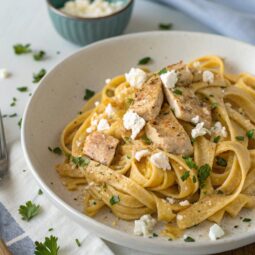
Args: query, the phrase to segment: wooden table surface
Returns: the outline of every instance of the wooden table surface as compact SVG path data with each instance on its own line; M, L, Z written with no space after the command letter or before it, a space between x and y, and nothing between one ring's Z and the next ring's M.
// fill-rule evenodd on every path
M219 255L255 255L255 243L250 245L231 251L218 254Z

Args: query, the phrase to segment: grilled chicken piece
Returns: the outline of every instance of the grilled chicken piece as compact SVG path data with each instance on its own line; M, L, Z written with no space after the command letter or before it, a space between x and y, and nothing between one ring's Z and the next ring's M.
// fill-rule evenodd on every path
M163 97L162 84L161 80L159 76L154 76L144 83L141 89L136 92L134 102L130 107L130 111L131 110L135 112L141 117L147 121L155 119L159 113L163 102Z
M212 119L211 115L211 111L209 105L201 100L197 97L192 89L186 88L177 88L182 92L177 94L176 90L172 90L167 88L164 88L164 90L167 100L169 104L173 110L177 118L192 123L192 119L197 116L199 116L199 122L204 122L205 127L209 128L211 125Z
M188 66L181 61L180 62L172 65L170 65L166 68L169 70L175 70L177 72L178 76L178 80L176 84L176 86L181 86L185 87L190 85L193 81L193 75Z
M189 137L186 132L182 126L175 117L170 108L169 105L165 104L162 109L160 113L154 121L149 121L146 126L145 129L146 134L158 148L160 148L174 154L186 156L193 153L193 148Z
M85 144L83 150L84 154L96 161L108 166L110 165L114 157L117 146L119 142L119 140L109 135L97 132L95 132L87 136Z

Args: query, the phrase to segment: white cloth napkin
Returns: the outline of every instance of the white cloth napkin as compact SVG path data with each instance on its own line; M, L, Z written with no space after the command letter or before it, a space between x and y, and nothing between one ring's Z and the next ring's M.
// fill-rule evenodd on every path
M0 236L6 243L14 255L30 255L34 254L34 241L43 241L46 236L53 235L57 237L61 255L114 255L103 241L90 233L84 228L81 227L70 219L65 216L51 203L48 200L44 194L38 195L39 188L32 175L26 165L20 143L18 142L11 146L9 155L10 163L9 174L0 183ZM29 222L23 221L18 211L20 205L25 203L30 200L42 207L40 213ZM76 237L80 242L82 247L78 247L75 241ZM51 228L55 229L52 231L47 231Z

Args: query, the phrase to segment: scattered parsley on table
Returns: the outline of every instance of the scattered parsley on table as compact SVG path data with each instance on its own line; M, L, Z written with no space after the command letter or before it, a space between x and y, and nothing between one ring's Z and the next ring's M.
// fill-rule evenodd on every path
M34 60L39 61L43 59L45 55L45 52L41 50L37 52L34 52L33 56Z
M40 210L40 205L37 205L31 202L31 201L27 201L25 205L21 205L19 208L19 213L22 217L22 220L30 221L31 219L37 215L38 215L38 214Z
M95 92L89 89L85 89L84 101L85 100L89 100L91 98L95 95Z
M29 53L31 52L30 44L17 44L13 46L14 52L17 56L18 55Z
M158 27L159 27L160 30L171 30L171 29L173 26L173 24L171 23L160 23Z
M152 60L152 58L150 57L145 57L141 59L140 59L138 63L138 65L144 65L149 64Z
M35 255L58 255L59 250L60 248L57 243L58 239L57 237L51 235L50 237L46 237L44 242L40 242L36 241L35 244Z
M33 83L38 83L45 75L46 74L46 70L45 69L41 69L38 73L34 73L33 76Z

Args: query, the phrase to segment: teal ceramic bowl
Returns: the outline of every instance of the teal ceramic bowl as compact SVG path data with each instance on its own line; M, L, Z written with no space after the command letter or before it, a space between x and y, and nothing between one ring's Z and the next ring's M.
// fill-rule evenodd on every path
M121 34L127 26L131 16L134 3L134 0L122 0L126 5L120 10L110 15L100 17L92 18L88 18L78 17L67 14L60 10L68 0L47 0L48 9L50 17L55 28L58 33L64 38L69 41L82 46L89 44L96 41L110 37L116 36Z

